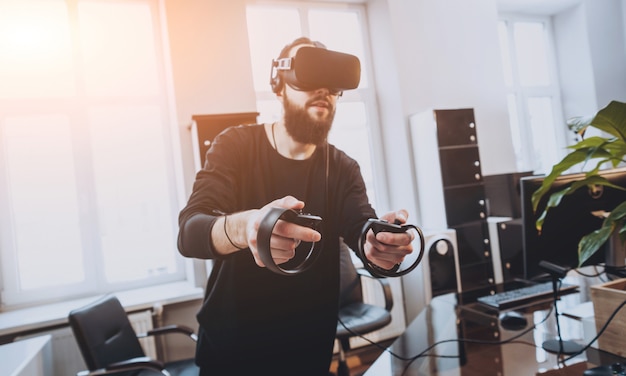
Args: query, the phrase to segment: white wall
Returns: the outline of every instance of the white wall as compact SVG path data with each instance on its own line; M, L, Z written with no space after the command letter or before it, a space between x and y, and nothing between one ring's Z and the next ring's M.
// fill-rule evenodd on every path
M576 116L587 116L593 114L613 100L626 101L626 0L607 0L599 1L585 0L578 5L555 16L553 20L557 51L558 65L564 120ZM563 129L572 141L574 135L563 125Z
M606 0L600 1L584 0L581 4L554 17L554 21L564 112L565 119L573 116L590 115L606 105L612 100L626 101L626 32L625 25L626 0Z
M391 207L408 207L411 213L417 213L415 198L417 191L407 179L411 179L414 169L411 164L412 148L410 141L408 119L415 113L433 109L475 108L483 175L515 171L515 162L508 122L508 112L498 43L496 5L494 0L468 1L458 0L436 1L372 0L367 3L371 30L376 30L371 37L371 46L374 58L376 82L379 98L381 119L389 182Z
M396 59L402 84L401 91L405 117L425 109L474 108L476 114L483 173L490 174L514 171L515 163L508 123L508 116L497 32L497 15L495 1L490 0L472 1L455 0L439 1L415 1L410 4L402 0L389 0L396 50Z
M371 46L381 125L380 141L383 145L389 196L389 208L377 208L380 213L403 207L410 211L412 222L425 227L417 216L416 192L409 128L409 117L418 112L433 109L473 108L475 112L483 175L515 172L515 161L509 127L506 99L497 34L497 0L367 0ZM201 114L256 111L246 28L245 0L164 0L166 5L178 118L182 143L185 179L189 193L195 175L189 127L192 115ZM626 46L625 33L612 30L612 39L605 39L606 32L587 32L591 49L598 53L592 59L576 61L579 65L562 65L565 86L565 114L597 110L593 100L600 102L609 96L621 96L626 87L623 79L612 81L604 72L616 68L626 69L623 59L610 63L603 61L607 51L616 46ZM604 22L606 13L588 14L583 12L556 19L557 28L568 29L560 37L570 45L563 48L574 50L584 42L585 27ZM606 23L616 28L616 18L625 19L624 0L602 0L613 14ZM561 63L573 60L563 54ZM586 7L598 0L584 0Z
M587 17L587 28L589 35L590 54L593 65L593 69L596 86L596 99L600 107L604 107L612 100L626 101L626 50L622 47L626 45L625 39L622 8L626 6L626 1L620 0L584 0Z
M484 174L512 171L514 165L497 41L495 0L434 2L425 0L372 0L367 3L372 28L371 45L376 67L376 81L380 94L383 139L389 176L392 207L413 206L414 187L408 174L411 170L408 131L408 116L427 108L475 107ZM184 2L165 0L168 24L177 109L183 147L186 183L190 185L195 173L191 156L191 142L188 129L192 114L256 111L245 21L245 0L188 0Z
M189 194L195 175L190 128L193 115L244 112L256 112L256 104L246 26L245 0L165 0L165 9L167 17L177 114L182 144L185 180Z
M622 0L622 29L623 27L622 31L624 32L624 50L626 50L626 1Z
M371 33L370 44L373 54L382 130L381 139L385 149L391 208L402 206L415 207L412 198L415 192L409 178L411 149L408 134L408 116L427 109L462 108L475 108L483 173L487 175L515 171L515 162L509 130L497 35L497 0L452 0L440 1L418 0L368 0L367 5ZM245 8L246 0L188 0L184 2L165 0L169 32L177 109L183 147L186 180L189 186L195 173L191 153L191 141L188 128L192 115L199 114L256 111L246 28ZM626 41L624 0L584 0L583 5L554 18L564 99L564 118L595 111L610 99L626 100L626 64L625 52ZM591 58L576 52L588 48L594 53ZM606 26L603 30L589 30L600 24ZM618 55L608 53L617 49Z
M558 15L553 18L559 78L562 89L561 95L564 115L565 119L575 116L585 115L594 113L598 109L591 56L580 52L589 50L589 43L587 25L585 18L584 6L577 6Z
M515 162L510 138L504 84L501 71L497 33L497 17L495 0L479 0L468 2L464 0L431 1L427 0L369 0L367 4L371 33L370 38L381 120L381 140L383 144L390 206L377 208L380 213L406 207L410 213L410 221L421 226L416 205L417 192L413 182L412 149L409 134L409 116L426 109L474 108L478 127L478 138L484 175L514 171ZM185 1L165 0L171 49L177 110L183 148L183 159L188 194L195 174L188 126L194 114L256 111L246 30L245 9L246 0L189 0Z

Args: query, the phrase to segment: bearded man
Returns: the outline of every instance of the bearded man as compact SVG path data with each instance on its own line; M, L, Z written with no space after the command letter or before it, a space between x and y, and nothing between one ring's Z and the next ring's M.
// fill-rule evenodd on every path
M186 257L215 260L207 285L204 302L197 316L199 327L196 361L204 375L328 375L332 358L338 311L341 237L352 250L357 248L364 224L371 218L378 218L368 199L358 163L327 141L341 89L333 87L301 87L278 71L272 78L272 88L283 107L283 119L274 123L231 127L216 137L207 153L205 165L197 174L189 201L179 216L179 252ZM259 254L258 233L262 221L273 207L307 212L322 218L321 226L315 229L278 219L271 233L269 244L272 262L287 269L303 262L297 247L315 243L315 262L304 272L288 276L269 271ZM390 269L412 251L410 234L370 233L367 237L363 261L384 269ZM283 48L278 59L291 59L302 47L325 48L321 43L299 38ZM404 209L380 217L389 222L406 223L408 214Z

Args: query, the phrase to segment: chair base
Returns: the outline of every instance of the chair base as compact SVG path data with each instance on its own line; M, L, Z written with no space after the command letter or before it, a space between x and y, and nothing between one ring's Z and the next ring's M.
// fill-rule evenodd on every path
M348 366L345 360L343 361L339 361L337 371L337 375L335 376L350 376L350 371Z

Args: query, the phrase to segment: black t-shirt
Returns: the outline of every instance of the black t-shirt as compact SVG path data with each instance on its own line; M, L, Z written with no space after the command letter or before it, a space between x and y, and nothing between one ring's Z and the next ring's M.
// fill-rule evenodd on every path
M251 365L256 374L291 374L306 375L327 374L330 363L337 320L339 281L339 243L341 236L352 249L357 247L361 229L366 220L377 216L368 201L358 163L331 145L318 148L308 160L294 160L283 157L271 146L262 125L231 127L218 136L207 153L205 166L197 175L188 204L180 213L179 249L185 256L215 260L208 282L204 303L197 317L202 330L196 360L203 367L215 369L222 367L232 374L240 374ZM305 202L304 212L322 216L322 240L315 252L319 252L316 262L306 272L293 276L279 275L256 265L250 252L245 250L223 257L213 253L210 231L215 221L213 210L229 213L265 206L269 201L291 195Z

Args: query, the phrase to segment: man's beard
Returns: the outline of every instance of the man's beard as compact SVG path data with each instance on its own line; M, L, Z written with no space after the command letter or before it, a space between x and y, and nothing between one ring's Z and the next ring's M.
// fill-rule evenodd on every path
M291 136L294 141L306 144L314 144L319 146L324 144L331 128L335 113L335 108L332 108L328 117L322 120L315 120L308 114L306 107L302 108L296 107L285 95L284 108L284 120L287 133ZM310 103L323 98L313 98L306 103Z

